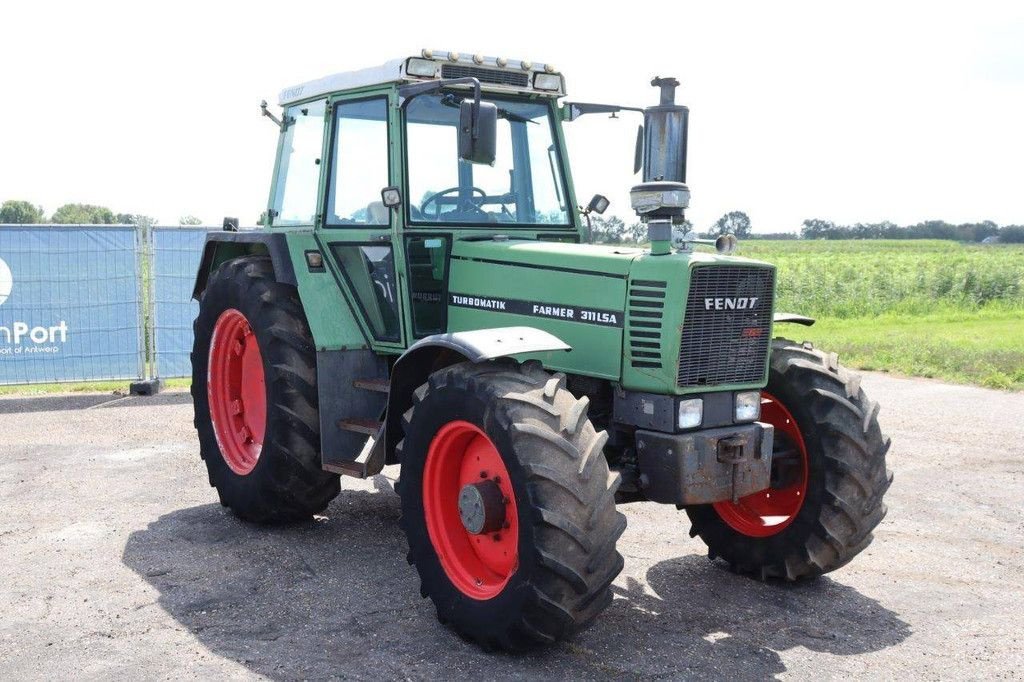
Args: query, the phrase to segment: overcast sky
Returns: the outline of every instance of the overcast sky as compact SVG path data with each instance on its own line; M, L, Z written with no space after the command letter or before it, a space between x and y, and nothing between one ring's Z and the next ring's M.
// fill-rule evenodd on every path
M262 97L274 103L280 88L324 75L369 66L429 47L552 63L565 74L570 99L645 106L656 101L651 76L676 76L682 83L679 100L691 108L688 180L693 198L688 216L702 229L728 210L747 211L756 231L794 230L809 216L844 222L891 220L902 224L924 220L1024 222L1024 3L850 2L655 3L605 3L201 2L178 0L172 3L10 2L0 10L0 199L28 199L50 212L65 202L88 202L173 222L186 213L218 225L223 215L236 215L251 225L266 205L277 132L257 108ZM636 117L589 116L566 126L579 201L598 191L612 198L612 211L627 217Z

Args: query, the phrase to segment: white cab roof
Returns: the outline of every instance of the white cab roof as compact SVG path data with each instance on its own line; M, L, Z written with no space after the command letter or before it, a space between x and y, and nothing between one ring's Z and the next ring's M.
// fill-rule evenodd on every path
M405 72L408 59L429 60L437 64L437 77L441 76L445 67L461 67L463 73L476 70L491 74L492 78L480 78L483 89L534 93L549 96L560 96L565 94L564 79L550 64L441 51L425 50L421 54L392 60L378 66L334 74L286 88L279 93L279 105L284 106L321 95L364 87L389 83L424 81L422 77L409 76ZM557 91L536 90L533 86L534 73L554 74L559 80L560 86ZM519 84L510 83L518 78Z

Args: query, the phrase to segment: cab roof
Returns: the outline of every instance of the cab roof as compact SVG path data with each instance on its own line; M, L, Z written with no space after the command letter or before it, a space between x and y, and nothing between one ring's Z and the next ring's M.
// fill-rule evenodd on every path
M417 82L443 78L476 77L485 91L529 93L557 97L565 94L564 78L549 64L518 60L424 49L419 55L394 59L378 66L334 74L283 89L279 94L279 105L284 106L323 95L390 83ZM538 87L537 74L543 74L548 87Z

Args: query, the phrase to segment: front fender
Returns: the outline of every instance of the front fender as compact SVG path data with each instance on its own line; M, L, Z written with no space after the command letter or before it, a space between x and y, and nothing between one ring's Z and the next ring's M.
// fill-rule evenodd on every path
M406 350L392 367L384 427L386 462L396 463L395 448L402 437L401 417L412 405L412 392L425 382L431 373L450 365L465 361L480 362L526 353L572 350L570 346L557 337L543 330L523 326L485 329L439 334L423 338Z

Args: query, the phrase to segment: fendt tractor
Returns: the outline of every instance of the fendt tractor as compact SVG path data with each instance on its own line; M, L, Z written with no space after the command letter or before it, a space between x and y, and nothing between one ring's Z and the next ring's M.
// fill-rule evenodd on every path
M397 464L402 527L424 596L432 599L441 622L487 649L518 649L560 641L589 624L612 600L612 583L624 565L616 544L627 523L617 504L646 501L675 505L708 548L709 557L762 580L800 581L840 568L866 547L885 512L883 496L891 482L877 408L833 353L773 336L773 323L813 323L810 318L774 311L776 271L771 264L734 256L735 237L701 240L681 229L690 194L685 182L688 109L675 102L675 79L654 78L660 102L647 108L564 102L565 79L552 65L425 49L418 55L305 83L280 93L281 114L261 109L281 130L268 207L259 229L239 231L236 219L208 237L196 281L192 392L202 457L222 503L242 519L267 524L310 519L340 493L339 475L367 478ZM649 247L592 245L589 222L609 204L602 195L579 207L570 174L563 128L581 116L621 112L642 114L634 165L643 180L630 191L631 207L647 227Z

